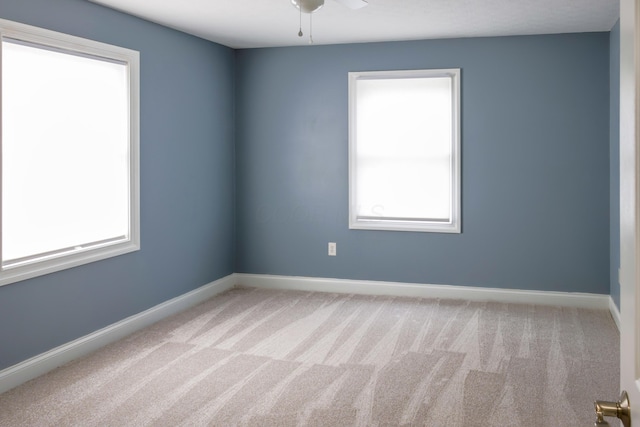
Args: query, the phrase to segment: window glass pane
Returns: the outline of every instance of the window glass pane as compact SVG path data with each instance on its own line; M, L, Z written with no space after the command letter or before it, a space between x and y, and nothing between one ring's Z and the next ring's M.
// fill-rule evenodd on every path
M363 217L447 221L451 220L452 132L453 127L452 82L450 76L440 77L388 79L357 79L356 147L355 152L357 165L356 188L358 216Z
M126 238L129 234L129 136L128 65L94 57L77 55L3 40L2 47L2 262L114 238Z

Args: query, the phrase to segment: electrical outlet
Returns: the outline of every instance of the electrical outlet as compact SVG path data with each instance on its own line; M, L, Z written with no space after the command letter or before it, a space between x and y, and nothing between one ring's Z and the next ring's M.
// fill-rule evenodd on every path
M337 246L335 242L329 242L328 245L328 255L331 256L336 256L337 254Z

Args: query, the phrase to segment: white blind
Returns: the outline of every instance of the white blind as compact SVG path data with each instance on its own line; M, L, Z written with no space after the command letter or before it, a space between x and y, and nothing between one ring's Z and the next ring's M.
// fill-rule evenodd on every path
M100 242L127 238L129 234L129 136L128 65L100 58L4 40L2 46L2 260L6 262Z
M451 221L452 194L451 187L453 113L452 96L452 78L446 76L440 77L389 79L357 79L356 150L357 172L356 176L357 216L361 218L429 220L427 221Z

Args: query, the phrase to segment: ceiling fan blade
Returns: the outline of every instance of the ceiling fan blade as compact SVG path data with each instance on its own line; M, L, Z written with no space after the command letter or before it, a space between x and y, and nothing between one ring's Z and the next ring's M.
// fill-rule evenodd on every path
M365 0L334 0L337 2L351 9L359 9L368 5L368 2Z

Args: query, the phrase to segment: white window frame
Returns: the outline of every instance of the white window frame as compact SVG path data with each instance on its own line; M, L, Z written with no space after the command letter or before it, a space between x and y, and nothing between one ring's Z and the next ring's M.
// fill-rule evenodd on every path
M349 229L426 232L453 233L461 233L461 172L460 165L461 161L460 138L460 69L437 69L381 71L348 72L349 94ZM433 77L449 77L452 81L452 112L451 165L451 216L449 221L432 221L412 218L390 219L363 217L358 216L356 176L358 165L356 151L358 142L357 127L357 81L367 79L391 79L428 78Z
M114 241L97 242L81 247L71 248L67 251L40 256L36 259L14 265L4 266L0 265L0 286L116 256L140 250L139 155L139 52L132 50L11 21L0 19L0 42L4 39L44 46L52 50L72 53L77 55L101 58L110 61L115 61L128 65L129 118L129 232L127 238ZM0 124L0 150L2 141L1 122ZM0 43L0 61L2 58L2 43ZM2 78L0 66L0 84ZM0 102L1 98L1 83L0 85Z

